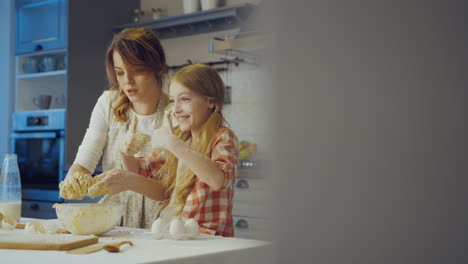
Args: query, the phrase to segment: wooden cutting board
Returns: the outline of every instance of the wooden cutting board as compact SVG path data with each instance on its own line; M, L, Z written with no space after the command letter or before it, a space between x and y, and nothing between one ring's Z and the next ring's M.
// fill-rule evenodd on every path
M27 234L23 232L15 232L12 229L12 232L6 232L4 231L0 232L0 249L18 249L41 250L70 250L89 245L98 243L98 237L94 236L81 236L70 234Z

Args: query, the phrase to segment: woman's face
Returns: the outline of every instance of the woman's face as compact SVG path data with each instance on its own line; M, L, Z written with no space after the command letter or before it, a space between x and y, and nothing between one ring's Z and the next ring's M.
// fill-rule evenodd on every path
M114 68L116 76L120 89L122 89L131 102L134 103L145 102L154 98L158 95L159 83L155 76L154 72L149 71L143 68L130 67L124 64L124 62L121 56L118 52L114 52L113 55Z
M215 106L214 99L195 93L180 83L172 81L169 88L170 96L170 101L172 104L172 108L173 114L182 131L191 131L194 135L201 129L211 115L212 110Z

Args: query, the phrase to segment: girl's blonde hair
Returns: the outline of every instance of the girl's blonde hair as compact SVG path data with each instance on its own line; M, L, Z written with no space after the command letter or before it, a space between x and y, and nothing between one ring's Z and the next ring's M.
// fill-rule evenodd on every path
M113 56L114 52L118 52L122 58L127 67L141 68L147 71L153 72L161 87L163 78L166 76L169 68L167 64L164 51L156 33L150 29L146 28L128 28L115 35L107 50L105 58L107 76L110 88L109 89L118 91L119 96L116 103L113 108L114 115L117 121L122 122L127 122L127 112L130 107L130 101L123 91L119 87L114 67Z
M194 64L183 68L173 75L170 82L176 82L184 86L197 94L209 97L214 100L215 105L210 116L201 129L200 137L195 143L191 142L191 148L203 155L209 156L211 151L211 146L213 142L213 137L217 130L226 124L226 122L221 111L223 105L225 93L225 88L222 80L214 68L201 64ZM196 177L192 171L188 169L182 170L177 175L178 159L172 154L166 151L166 162L160 170L158 174L162 177L163 182L166 187L166 196L169 198L173 191L176 193L175 200L175 206L179 209L177 214L180 214L188 196L195 184ZM176 135L185 142L189 141L191 137L190 131L183 132L176 126L175 131ZM176 178L178 178L178 183L176 186Z

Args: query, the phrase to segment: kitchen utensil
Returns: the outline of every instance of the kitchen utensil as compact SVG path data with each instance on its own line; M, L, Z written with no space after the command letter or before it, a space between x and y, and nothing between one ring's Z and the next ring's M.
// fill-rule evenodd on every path
M115 250L111 252L117 252L119 251L115 251L116 246L118 250L120 250L119 247L123 244L127 243L131 245L133 245L134 244L130 241L122 241L120 242L116 242L105 244L96 245L92 246L88 246L75 249L69 251L66 253L73 254L86 254L96 252L106 248L106 246L112 250Z
M225 91L224 104L230 104L232 103L232 99L230 98L232 98L231 93L232 95L232 87L230 86L225 86Z
M109 252L119 252L120 250L120 246L124 244L130 244L128 245L133 246L133 243L130 241L122 241L120 242L112 243L104 245L104 249Z
M107 204L85 203L64 203L64 204L55 204L56 211L58 218L64 227L73 234L80 235L100 235L109 231L120 222L124 207L118 204Z
M47 109L50 107L52 96L50 95L40 95L32 99L34 104L40 108L41 109Z
M15 230L1 232L0 239L0 249L19 249L42 250L70 250L88 245L94 244L98 242L98 237L94 236L78 236L70 234L59 235L51 234L25 234L23 231Z

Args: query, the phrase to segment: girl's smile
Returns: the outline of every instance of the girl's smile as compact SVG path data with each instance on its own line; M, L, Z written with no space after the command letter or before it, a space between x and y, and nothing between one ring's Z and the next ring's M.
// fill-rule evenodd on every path
M180 123L181 122L186 122L190 117L190 115L179 115L181 116L176 116L176 120Z

